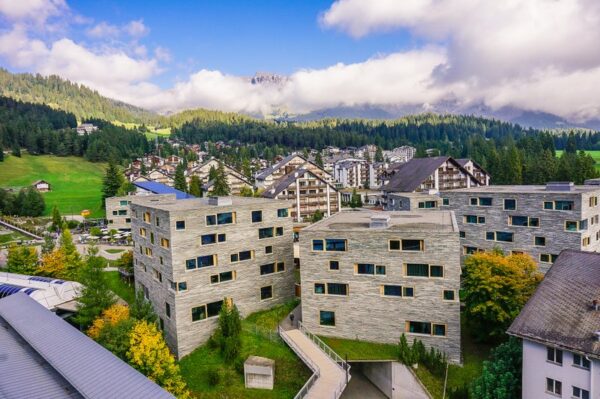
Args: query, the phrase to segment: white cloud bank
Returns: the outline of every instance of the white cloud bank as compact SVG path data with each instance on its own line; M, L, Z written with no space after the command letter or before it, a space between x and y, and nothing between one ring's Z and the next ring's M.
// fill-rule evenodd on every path
M0 32L0 57L13 66L47 74L53 73L90 86L109 96L159 111L172 111L195 107L268 114L275 110L303 113L330 107L362 105L423 106L450 99L464 105L483 103L493 108L513 106L528 110L549 112L574 120L583 120L600 117L600 16L600 3L596 0L338 0L319 17L320 22L325 29L337 29L359 39L363 36L406 29L422 45L406 51L377 56L356 64L338 64L322 69L308 69L295 72L280 85L253 85L245 78L208 70L200 70L165 91L150 82L161 72L161 64L172 59L168 49L157 47L149 51L137 41L150 32L140 19L121 27L100 22L86 31L90 37L108 39L127 34L135 44L130 50L112 45L90 47L67 38L50 41L34 36L31 23L42 23L68 7L62 0L20 0L18 8L9 7L10 0L0 0L0 12L11 24L11 28Z

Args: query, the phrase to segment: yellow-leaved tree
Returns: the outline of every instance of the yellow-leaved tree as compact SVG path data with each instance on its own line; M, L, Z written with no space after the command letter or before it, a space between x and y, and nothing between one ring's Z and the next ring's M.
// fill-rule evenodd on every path
M157 328L156 324L142 320L135 323L130 333L130 347L127 353L127 358L130 364L139 371L171 393L179 398L189 398L190 394L180 373L180 370L168 348L161 333Z
M43 255L40 262L41 264L37 270L36 274L44 276L59 278L65 278L65 274L66 254L62 248L59 248L44 254Z
M114 304L102 312L101 316L97 318L93 321L92 326L88 329L87 334L92 338L96 340L100 337L102 330L107 327L113 327L120 322L129 318L129 309L127 306L119 304Z
M536 288L543 276L538 270L537 264L529 255L523 254L504 255L501 251L480 252L469 256L465 261L462 284L465 297L467 321L473 326L473 330L481 340L485 340L503 336L510 324L519 313Z

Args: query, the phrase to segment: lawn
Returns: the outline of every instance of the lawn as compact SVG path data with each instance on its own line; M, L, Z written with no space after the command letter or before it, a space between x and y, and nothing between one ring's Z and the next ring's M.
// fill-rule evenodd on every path
M108 253L113 254L117 254L125 251L123 250L125 249L106 249L105 251Z
M448 369L448 375L447 392L468 384L480 375L482 368L483 361L488 358L491 347L476 343L472 338L463 319L462 328L462 338L463 366L450 365ZM342 357L348 357L348 361L359 360L396 360L398 355L397 346L392 344L383 344L361 341L348 340L335 338L321 337L323 341ZM423 384L432 395L434 399L442 399L444 379L432 375L425 367L418 367L415 372ZM409 338L409 343L413 342Z
M101 184L105 166L100 163L91 163L80 157L61 157L46 155L34 156L25 154L20 158L13 156L8 156L4 162L0 162L0 187L25 187L40 179L48 181L51 185L52 191L44 194L46 205L45 215L50 215L55 204L62 214L79 214L82 210L87 209L91 211L91 217L104 217L104 211L101 196Z
M273 390L245 389L243 374L238 372L235 367L224 363L217 348L212 348L207 344L200 347L180 361L181 371L190 389L196 398L293 398L309 378L311 374L309 370L287 345L278 338L274 330L280 320L284 318L297 305L297 301L292 301L286 304L277 306L270 310L254 313L243 320L241 359L246 359L250 354L275 359L275 385ZM216 386L211 386L208 381L209 370L217 370L220 376L220 383Z
M585 152L590 155L591 155L595 162L595 168L600 171L600 150L586 150ZM559 157L563 154L563 150L556 150L556 156Z
M4 230L0 236L0 245L5 244L7 244L13 242L17 242L23 240L29 240L30 238L20 233L16 232L9 232L5 233Z
M135 291L133 285L130 285L124 282L121 279L118 271L110 271L105 273L106 278L110 289L116 294L128 303L132 303L135 299Z
M171 133L171 128L169 127L161 128L157 128L151 125L146 125L149 131L145 133L146 137L149 139L153 139L159 136L169 136ZM113 121L112 123L117 126L121 126L129 129L133 129L138 128L142 124L132 123L130 122L126 123L118 121Z

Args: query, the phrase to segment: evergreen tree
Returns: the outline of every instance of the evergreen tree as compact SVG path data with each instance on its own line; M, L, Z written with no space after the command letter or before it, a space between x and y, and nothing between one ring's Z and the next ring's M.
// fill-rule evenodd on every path
M491 359L483 362L483 369L481 375L472 382L471 389L472 398L489 399L512 399L521 397L522 344L514 337L510 337L508 341L500 345L492 350Z
M380 146L377 146L376 152L375 155L375 161L378 162L384 162L384 159L383 152Z
M319 209L317 209L313 215L310 222L315 223L323 219L324 217L324 216L323 212Z
M78 280L83 264L81 256L73 242L72 236L70 231L68 228L64 228L59 239L59 243L60 249L65 253L65 263L64 278L72 280ZM97 252L97 248L90 246L88 250L90 253Z
M184 192L188 191L187 190L187 186L185 174L185 167L183 163L181 163L177 165L174 179L174 188Z
M324 167L324 164L322 156L320 151L316 153L315 160L315 164L322 168Z
M356 188L354 188L351 196L350 205L351 208L359 208L363 206L362 199L359 193L358 194Z
M21 149L19 144L18 143L14 143L12 147L12 155L17 157L21 157Z
M4 152L2 146L0 146L0 162L4 161Z
M217 173L217 168L216 168L213 166L211 166L209 170L208 179L210 181L214 180L217 176L218 172Z
M577 150L577 144L574 133L571 131L569 134L565 147L565 153L574 154L576 154Z
M41 216L45 209L45 202L43 196L36 189L32 187L28 187L25 191L24 196L21 197L21 216L30 216L34 217Z
M44 234L44 242L41 247L42 256L43 255L49 253L50 253L54 250L55 246L55 244L54 240L50 234L46 234L45 236Z
M215 177L213 180L213 189L210 195L217 196L226 196L230 195L230 189L227 181L227 177L225 173L224 167L222 163L220 163L216 171Z
M188 190L190 194L194 196L199 198L203 196L202 185L199 176L195 175L194 174L191 178Z
M231 301L231 299L226 298L223 303L219 316L219 333L218 335L221 353L226 362L231 363L238 357L240 352L242 343L241 338L241 320L239 312L236 306Z
M155 323L157 319L157 315L155 313L151 303L145 298L142 290L137 290L134 302L130 306L130 311L131 317L137 320L142 320L146 321L150 323Z
M122 175L114 161L110 160L103 179L102 196L103 200L107 198L116 196L119 189L123 184L124 180L123 175Z
M95 319L101 315L102 311L108 308L116 302L115 296L110 290L106 280L106 275L103 270L104 264L103 260L97 255L98 251L96 247L90 247L86 261L83 268L80 281L84 286L78 299L78 311L74 319L82 329L86 329Z
M8 272L22 274L33 274L37 271L38 265L38 255L34 247L11 245L8 251L6 267Z
M61 230L63 226L63 222L62 217L57 207L58 206L54 206L52 212L52 223L50 229L51 231L56 232L60 231Z

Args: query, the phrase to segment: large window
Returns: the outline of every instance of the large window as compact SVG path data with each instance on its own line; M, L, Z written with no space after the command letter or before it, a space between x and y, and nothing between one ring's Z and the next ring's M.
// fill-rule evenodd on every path
M194 259L190 259L186 260L186 269L190 270L198 268L207 267L216 265L216 255L209 255L205 256L201 256Z
M312 250L315 251L323 251L324 249L324 247L323 240L313 240L312 243Z
M344 239L327 239L325 240L326 244L326 251L346 251L346 240Z
M370 275L385 275L386 273L386 267L382 265L368 264L356 264L355 267L355 273L357 274Z
M277 209L277 216L281 218L284 217L288 217L288 210L287 208Z
M546 378L546 392L561 396L562 394L562 383L559 381L550 378Z
M470 199L470 204L476 206L492 206L493 204L493 199L490 197L475 197Z
M552 347L547 347L547 361L557 364L558 364L562 365L563 361L563 351Z
M540 223L539 218L535 217L521 216L510 216L509 219L509 225L527 227L539 227Z
M274 235L274 228L272 227L268 227L266 228L262 228L258 229L258 233L259 239L272 238Z
M444 274L443 266L439 266L426 264L414 264L410 263L406 265L405 270L406 276L413 277L429 277L442 278Z
M210 278L211 284L214 284L229 281L235 280L236 275L234 271L230 271L226 272L222 272L218 274L213 275L212 274Z
M252 211L251 216L252 223L255 223L262 222L262 211L258 210L259 211Z
M215 244L217 241L217 234L206 234L201 236L201 244L204 245Z
M573 398L582 399L590 399L590 395L589 391L586 390L578 387L572 386L572 396Z
M382 285L381 288L381 292L383 296L402 297L414 297L414 287L408 287L397 285Z
M260 275L264 275L271 274L275 273L275 263L268 263L270 264L261 265L260 268Z
M464 218L464 223L471 224L485 224L485 218L484 216L470 215L465 215Z
M239 262L253 259L254 257L254 251L250 250L245 250L247 251L242 251L238 253L231 254L230 259L231 263Z
M260 296L261 300L263 300L273 298L273 287L271 286L267 286L265 287L261 287L260 290Z
M494 241L507 242L513 242L514 240L514 234L511 232L505 232L498 231L494 232L486 232L486 240Z
M222 300L220 301L214 302L203 305L198 306L191 309L192 317L192 321L198 321L203 320L207 318L214 317L218 316L222 306L223 302Z
M437 208L437 202L435 201L421 201L423 202L418 202L418 208L423 209Z
M348 286L347 284L337 283L327 283L327 293L330 295L340 295L344 296L348 295Z
M408 333L429 335L438 336L446 336L446 326L443 324L439 324L427 322L413 321L406 321L406 330Z
M424 240L408 239L404 239L402 240L389 240L389 250L415 251L424 251Z
M219 213L216 215L207 215L206 218L206 224L210 226L211 225L220 225L231 224L235 223L235 212L227 212L223 213Z
M335 326L335 312L331 311L320 311L320 317L319 324L323 326Z
M574 208L574 201L566 201L562 200L560 201L545 201L543 207L544 209L549 210L573 210Z

